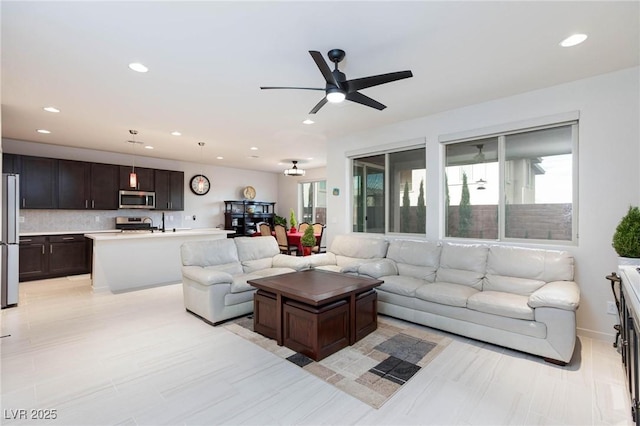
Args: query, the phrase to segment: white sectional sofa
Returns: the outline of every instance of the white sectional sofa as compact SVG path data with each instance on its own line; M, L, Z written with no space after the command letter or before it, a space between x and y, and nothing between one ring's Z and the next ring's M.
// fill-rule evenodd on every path
M311 268L371 276L385 281L378 289L378 312L383 314L540 356L551 362L562 364L571 361L576 341L576 312L580 297L579 287L573 280L573 258L568 252L483 244L462 244L416 240L375 238L348 234L335 237L328 252L307 257L281 256L272 237L241 238L185 244L182 249L185 304L188 310L214 324L252 311L253 288L245 283L247 279Z
M184 303L187 310L214 325L231 318L247 314L253 312L253 295L255 288L247 284L247 280L306 269L310 267L309 258L281 255L275 238L268 236L264 237L241 237L232 239L201 241L184 243L181 248Z
M576 319L575 312L579 305L580 293L578 285L573 281L573 257L566 251L543 250L496 245L443 243L422 241L396 240L390 242L385 260L358 265L358 273L385 280L378 290L378 312L387 315L540 356L551 362L562 364L571 361L576 341Z

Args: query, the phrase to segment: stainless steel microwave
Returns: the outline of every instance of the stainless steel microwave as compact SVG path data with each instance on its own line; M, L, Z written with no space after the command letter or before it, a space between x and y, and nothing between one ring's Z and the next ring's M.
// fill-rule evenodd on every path
M145 209L154 209L155 205L156 197L155 192L143 191L139 191L119 190L119 208L126 209L132 208Z

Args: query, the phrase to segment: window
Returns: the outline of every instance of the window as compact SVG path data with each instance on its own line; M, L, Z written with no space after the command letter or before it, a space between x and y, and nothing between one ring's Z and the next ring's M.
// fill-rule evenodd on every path
M326 181L321 181L299 183L299 199L302 205L299 211L303 212L301 218L299 218L299 222L306 222L310 224L317 223L326 224Z
M577 147L577 124L572 123L543 128L502 134L487 138L448 143L445 147L445 236L452 237L500 240L504 239L562 241L573 241L576 212L575 207L576 189L573 166Z
M388 232L407 233L425 233L426 221L426 210L424 189L426 170L425 147L363 157L353 158L353 232L384 233Z

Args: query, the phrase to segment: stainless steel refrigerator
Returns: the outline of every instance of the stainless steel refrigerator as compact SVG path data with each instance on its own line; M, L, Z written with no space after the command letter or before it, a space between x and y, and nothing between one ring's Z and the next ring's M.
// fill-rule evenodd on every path
M1 251L1 308L17 306L18 302L19 255L19 176L15 174L2 174L2 230L0 243Z

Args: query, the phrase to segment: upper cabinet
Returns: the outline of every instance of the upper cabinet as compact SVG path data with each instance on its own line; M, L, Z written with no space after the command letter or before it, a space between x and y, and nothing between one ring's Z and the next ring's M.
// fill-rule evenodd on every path
M2 154L2 173L19 173L19 168L18 155L14 154Z
M109 164L91 163L91 209L116 210L119 205L118 198L118 184L119 166Z
M184 172L161 170L155 170L155 182L156 204L156 210L173 210L180 211L184 210Z
M20 173L20 184L21 196L20 205L22 209L76 209L117 210L119 206L119 189L128 189L130 167L108 164L8 154L3 154L3 173ZM139 185L137 189L143 191L156 191L156 210L184 210L184 173L179 171L157 170L146 168L136 168Z
M137 187L133 188L130 185L130 174L132 171L132 166L119 166L119 189L122 190L155 191L155 182L154 169L137 167L134 169L137 176Z
M21 198L20 207L24 209L54 209L58 207L57 203L58 187L57 183L58 159L26 156L20 156L20 192Z
M91 168L89 163L67 160L58 160L58 208L63 209L86 209L90 207L90 186Z
M114 165L64 160L58 160L58 209L85 209L114 210L118 208L118 200L117 196L118 186L118 166Z

